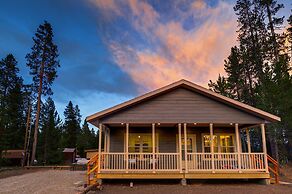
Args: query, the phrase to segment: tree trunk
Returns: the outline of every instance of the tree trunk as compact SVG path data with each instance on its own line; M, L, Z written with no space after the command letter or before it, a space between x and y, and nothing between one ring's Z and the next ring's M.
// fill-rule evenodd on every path
M28 140L28 131L30 127L31 120L30 116L31 118L31 107L30 98L28 101L28 108L27 117L26 130L25 135L24 150L24 156L22 162L22 167L24 166L27 159L27 154L29 141Z
M44 62L41 63L40 76L40 82L38 90L38 94L37 107L36 120L35 124L34 137L33 146L32 150L31 163L33 163L35 159L36 151L37 142L38 138L38 130L40 114L41 99L42 91L43 78L44 70Z

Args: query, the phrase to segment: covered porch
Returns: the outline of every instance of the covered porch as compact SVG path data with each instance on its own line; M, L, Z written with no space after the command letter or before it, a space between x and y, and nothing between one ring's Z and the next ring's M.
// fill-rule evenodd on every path
M118 124L99 124L99 146L97 176L102 179L111 178L190 178L194 179L199 178L269 178L267 156L266 158L265 124L260 124L262 143L262 152L252 152L250 142L248 125L241 125L237 123L220 124L206 123L154 123L142 124L120 123ZM246 152L242 152L241 134L245 133L247 142Z

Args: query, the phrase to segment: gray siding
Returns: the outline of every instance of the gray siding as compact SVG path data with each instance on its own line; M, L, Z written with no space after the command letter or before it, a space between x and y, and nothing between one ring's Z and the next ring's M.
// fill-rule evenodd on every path
M166 123L191 123L195 122L200 123L231 123L250 124L263 123L262 119L243 111L214 100L207 97L184 88L178 88L174 90L149 100L125 109L107 116L101 119L100 122L105 123L151 123L155 122Z
M156 133L158 133L159 147L159 152L162 153L175 153L177 148L176 141L177 136L178 132L178 129L173 127L157 127L156 129ZM115 128L111 128L110 135L110 152L124 152L124 141L125 129L123 128L113 127ZM207 127L188 127L187 130L187 134L195 134L196 136L196 144L197 152L202 152L202 133L209 133L209 128ZM151 133L151 128L139 127L130 127L130 133ZM214 127L214 134L219 133L235 133L234 128L230 127L231 128L220 128ZM182 131L182 137L183 135L183 129Z

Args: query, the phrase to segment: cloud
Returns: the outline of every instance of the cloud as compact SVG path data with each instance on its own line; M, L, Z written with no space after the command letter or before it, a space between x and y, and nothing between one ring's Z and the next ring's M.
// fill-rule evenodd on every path
M137 33L143 41L127 44L122 43L117 39L107 39L106 43L111 51L115 61L125 72L129 74L134 82L139 85L139 91L142 92L165 85L183 78L193 81L202 85L206 86L210 79L215 80L219 73L224 74L223 65L223 60L228 56L230 49L236 42L236 18L233 12L232 5L220 0L214 8L203 1L193 1L187 9L182 9L176 7L177 10L167 10L177 14L171 19L166 20L164 13L158 12L156 7L145 1L127 0L129 1L114 1L115 5L109 5L106 9L95 1L95 5L102 13L111 10L117 13L117 17L124 19ZM187 22L190 17L194 22Z

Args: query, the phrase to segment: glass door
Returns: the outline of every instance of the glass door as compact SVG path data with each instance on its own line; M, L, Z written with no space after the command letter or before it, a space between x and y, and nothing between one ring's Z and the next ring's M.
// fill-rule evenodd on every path
M196 152L196 138L195 134L187 134L187 153L191 153ZM183 135L183 133L181 138L182 146L181 144L182 155L182 159L185 160L185 141ZM178 139L178 135L177 138L177 150L178 148L178 143L179 145Z

